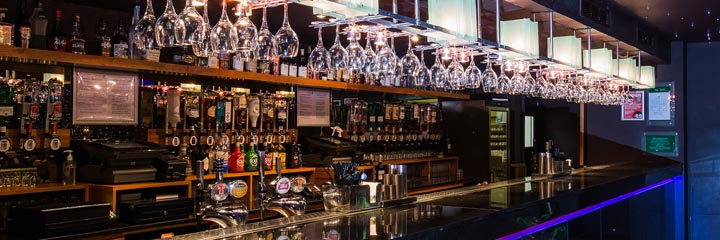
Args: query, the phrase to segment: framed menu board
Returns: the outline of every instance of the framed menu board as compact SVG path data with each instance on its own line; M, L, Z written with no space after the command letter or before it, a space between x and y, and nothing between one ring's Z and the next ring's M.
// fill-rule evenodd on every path
M137 124L138 114L137 106L138 98L138 75L134 73L119 72L102 70L80 69L76 68L74 72L73 87L73 124L104 125L133 125Z
M630 91L629 93L631 97L629 100L622 104L621 109L621 120L626 121L640 121L645 120L645 106L644 91Z
M306 88L298 88L297 95L297 125L300 127L321 127L330 125L330 108L331 96L329 90L314 89Z

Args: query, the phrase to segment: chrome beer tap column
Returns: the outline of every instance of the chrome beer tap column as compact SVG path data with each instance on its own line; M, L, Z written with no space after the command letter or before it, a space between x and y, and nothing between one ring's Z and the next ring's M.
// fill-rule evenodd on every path
M291 179L282 176L282 166L280 158L276 158L275 161L277 176L270 184L275 191L275 195L263 201L261 205L264 209L275 211L285 217L295 216L304 214L307 207L307 203L304 197L297 195L305 189L306 179L302 176L298 176Z
M204 186L203 160L198 161L198 184L196 188L196 197L198 200L198 222L212 224L223 228L243 224L247 221L248 215L247 207L239 200L247 194L248 186L243 180L237 180L230 182L230 184L225 183L224 178L223 165L227 154L219 151L215 151L214 156L214 168L216 172L216 183L209 186L211 204L204 204L206 189ZM217 145L228 144L226 143L221 143Z

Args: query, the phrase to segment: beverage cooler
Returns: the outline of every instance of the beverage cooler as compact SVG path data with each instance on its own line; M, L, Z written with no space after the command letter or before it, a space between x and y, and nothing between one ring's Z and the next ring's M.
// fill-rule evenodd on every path
M515 174L512 162L523 163L522 155L513 150L522 146L515 143L523 138L515 137L517 131L523 130L514 126L519 123L521 127L523 119L514 115L510 110L509 102L503 101L471 100L469 101L442 101L443 117L446 123L453 123L445 126L452 146L452 152L460 157L460 167L464 172L463 176L470 177L489 182L496 182L511 179Z

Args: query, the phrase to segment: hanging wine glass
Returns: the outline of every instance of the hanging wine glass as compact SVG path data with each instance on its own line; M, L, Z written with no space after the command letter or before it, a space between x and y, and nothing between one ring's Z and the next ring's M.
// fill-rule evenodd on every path
M347 67L348 63L348 54L346 50L342 47L339 36L339 24L336 27L336 34L333 46L330 47L329 54L330 54L331 78L333 80L339 81L343 81L344 72Z
M496 94L505 94L510 93L511 88L510 90L511 85L509 77L506 75L505 70L505 66L506 62L504 62L501 66L501 73L499 77L498 78L498 83L496 88L495 91Z
M401 74L400 80L401 82L399 85L403 87L409 87L410 85L415 83L415 78L417 77L417 73L420 64L419 60L412 50L412 36L408 36L408 48L406 53L403 57L400 62L401 70L400 74Z
M431 80L431 87L437 90L444 90L446 86L446 82L448 81L448 74L446 69L442 62L440 54L440 49L437 49L435 57L436 61L434 65L430 68Z
M202 40L204 32L202 28L204 23L204 21L202 17L192 5L192 0L186 0L186 4L184 9L178 16L175 24L176 28L174 29L175 39L184 47L192 47L193 51L197 51L199 47L199 42Z
M172 0L167 0L165 9L163 13L157 20L155 27L156 37L156 41L159 47L172 47L178 45L178 39L175 38L175 34L177 14L176 13L173 5Z
M363 68L365 84L376 85L376 80L377 80L375 64L376 56L371 44L370 33L368 32L366 36L366 46L364 50L365 59Z
M402 65L401 60L397 55L395 50L394 41L394 36L391 40L390 52L392 53L393 63L394 61L394 67L390 73L391 77L390 86L398 87L402 86L401 78L402 70Z
M318 42L316 46L310 54L309 59L308 67L314 79L321 79L325 78L330 67L330 60L328 52L324 47L322 39L322 29L320 26L318 29Z
M347 37L350 42L347 47L348 61L349 79L351 83L361 83L362 75L363 70L365 66L366 58L365 51L362 47L358 42L362 34L358 31L358 27L354 25L351 25L348 32Z
M271 61L273 57L277 56L276 49L276 45L275 38L268 28L267 21L266 4L263 8L263 13L262 24L259 32L257 38L257 42L255 52L255 56L257 60L264 61Z
M543 96L543 98L550 99L555 99L557 94L555 81L557 80L556 73L554 72L550 72L547 77L546 81L545 90Z
M146 9L144 15L134 26L133 36L136 47L140 50L153 49L157 47L156 43L155 34L155 30L156 18L155 18L152 4L152 0L147 0L147 4Z
M253 22L249 18L246 10L247 6L244 6L245 2L241 2L241 4L238 8L239 17L234 25L236 29L238 37L237 50L237 56L243 61L250 61L254 59L254 50L257 39L257 30Z
M536 80L532 77L529 65L525 73L524 80L523 93L530 96L534 96L536 95L535 90Z
M195 52L196 55L202 57L208 57L212 52L212 47L210 39L212 27L209 20L208 13L207 0L205 0L203 6L203 24L201 30L203 33L201 36L202 39L199 42L199 48L197 52Z
M457 91L465 89L465 85L466 80L465 73L462 66L458 61L458 57L453 57L451 62L447 69L448 75L448 85L451 90L455 90Z
M377 81L382 84L378 85L383 85L390 86L391 80L394 74L396 64L393 57L394 54L392 53L388 44L382 44L379 49L376 56L375 67L377 74Z
M495 87L496 88L498 83L498 79L497 75L492 68L492 57L488 56L487 60L486 58L487 64L485 70L482 75L482 81L483 91L487 93L491 93L495 91Z
M292 58L296 56L298 52L299 46L299 40L297 35L291 27L289 23L288 16L288 0L284 0L283 4L284 10L284 18L283 23L281 27L277 32L275 36L276 48L275 52L282 58Z
M515 95L521 94L524 86L524 75L522 71L523 67L523 62L515 62L513 69L512 67L513 75L510 80L510 89L509 93Z
M544 93L545 95L547 81L544 76L543 68L545 67L541 66L540 67L536 75L537 76L537 80L536 80L533 92L533 97L540 97L545 98Z
M212 29L210 35L213 52L216 54L234 53L237 48L238 36L235 28L228 18L226 8L226 0L223 0L222 5L222 10L220 19Z
M419 66L415 75L415 81L413 84L415 88L422 89L426 88L429 83L430 83L431 79L431 77L430 70L426 67L424 57L424 50L422 50L421 53L421 59L419 65Z
M470 62L466 70L465 69L465 74L467 77L467 85L466 87L470 89L475 89L479 88L482 84L483 80L482 79L482 74L481 70L477 67L474 61L474 56L470 55Z

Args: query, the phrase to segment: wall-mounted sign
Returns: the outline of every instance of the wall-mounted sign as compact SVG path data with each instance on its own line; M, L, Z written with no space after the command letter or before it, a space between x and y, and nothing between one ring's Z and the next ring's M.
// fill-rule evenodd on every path
M297 123L299 127L315 127L330 126L330 104L331 100L330 91L326 90L303 88L298 88L297 95Z
M667 86L662 87L658 87L654 88L648 90L648 120L653 121L667 121L671 120L671 106L670 102L671 98L671 87Z
M82 69L75 69L73 87L73 124L106 125L133 125L137 124L138 80L138 75L135 73Z
M678 142L677 132L646 132L643 137L643 150L648 153L663 156L678 156Z
M622 104L621 113L621 120L628 121L641 121L645 119L645 112L644 95L644 91L632 91L628 94L632 97L628 101Z

